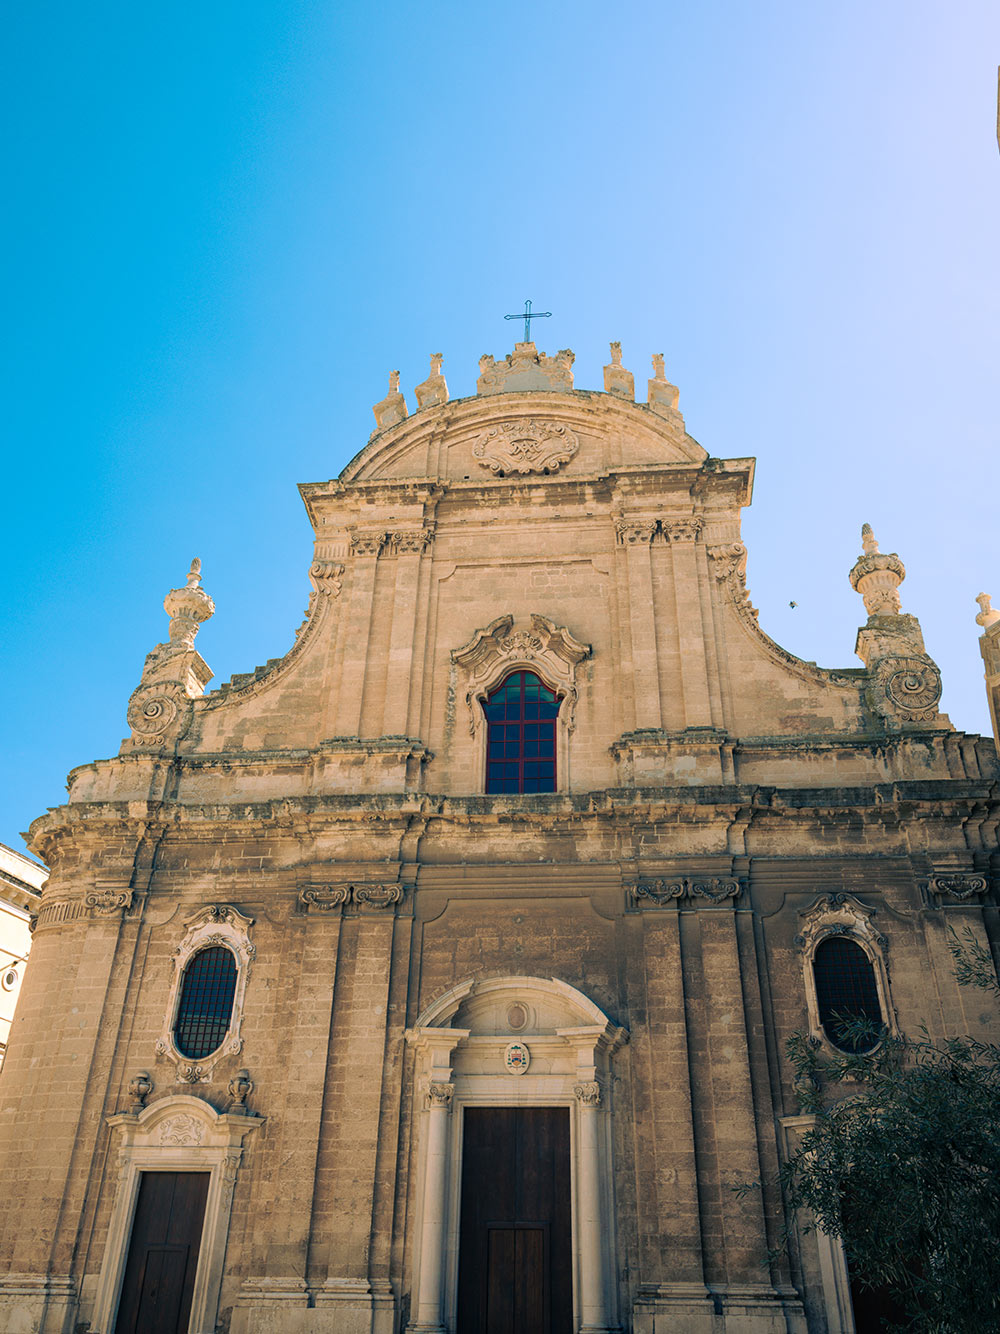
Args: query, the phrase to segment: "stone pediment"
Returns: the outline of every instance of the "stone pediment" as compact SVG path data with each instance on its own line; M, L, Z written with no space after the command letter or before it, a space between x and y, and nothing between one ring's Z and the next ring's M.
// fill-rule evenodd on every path
M556 393L550 390L508 395L500 392L454 400L412 415L379 434L344 469L334 486L364 481L391 480L456 482L553 475L595 475L624 468L687 464L701 465L709 458L705 450L680 428L645 407L609 394L576 391ZM311 494L328 487L312 483L301 488L308 507Z

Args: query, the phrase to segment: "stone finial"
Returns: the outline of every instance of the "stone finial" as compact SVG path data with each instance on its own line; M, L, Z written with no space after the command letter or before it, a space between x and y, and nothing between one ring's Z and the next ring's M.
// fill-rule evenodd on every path
M448 388L442 372L443 354L437 353L430 356L430 372L427 379L416 386L415 392L419 408L432 407L448 402Z
M1000 612L992 608L990 594L980 593L975 599L981 608L976 617L976 623L986 629L1000 621Z
M382 400L373 406L373 412L377 422L376 431L381 431L397 424L407 418L408 412L404 396L399 390L400 373L397 369L390 372L388 393Z
M201 587L201 561L196 557L192 562L184 587L171 590L164 599L164 609L170 618L169 639L171 645L183 649L193 649L195 637L201 624L209 619L214 613L215 608L213 600Z
M862 595L869 617L897 616L901 605L898 589L905 576L905 566L895 553L881 554L870 525L866 523L862 528L863 553L852 568L849 576L852 587Z
M154 1085L147 1071L138 1071L129 1082L128 1091L132 1099L132 1103L129 1110L131 1114L137 1115L143 1111L149 1094L153 1091Z
M615 341L610 343L611 362L604 367L604 388L606 392L630 401L634 401L634 375L622 366L621 342Z
M576 357L570 349L561 350L551 357L543 353L539 354L533 342L516 343L514 351L501 361L496 361L489 353L479 360L480 374L477 381L477 394L484 395L506 392L538 390L556 392L570 392L573 388L572 366Z
M648 380L648 393L647 402L651 410L669 420L678 420L683 427L683 419L678 412L679 396L679 389L666 379L664 365L665 361L664 354L652 354L653 378Z
M228 1089L230 1096L230 1104L228 1110L231 1114L244 1115L250 1115L247 1105L247 1100L255 1086L247 1069L241 1069L229 1080Z

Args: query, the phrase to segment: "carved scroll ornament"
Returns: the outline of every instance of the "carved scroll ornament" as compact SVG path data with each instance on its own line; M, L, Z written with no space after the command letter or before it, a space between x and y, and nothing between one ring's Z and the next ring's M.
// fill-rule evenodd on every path
M575 456L579 448L577 437L567 426L552 421L522 420L498 425L483 433L473 447L473 454L482 467L499 478L513 474L553 473Z

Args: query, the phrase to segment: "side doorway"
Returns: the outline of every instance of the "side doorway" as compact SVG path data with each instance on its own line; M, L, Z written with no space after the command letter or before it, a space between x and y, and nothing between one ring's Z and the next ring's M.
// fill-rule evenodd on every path
M114 1334L188 1334L195 1280L203 1230L210 1172L144 1171L141 1176Z
M457 1328L465 1334L572 1334L573 1316L570 1162L570 1111L568 1107L468 1107L464 1108L459 1247Z

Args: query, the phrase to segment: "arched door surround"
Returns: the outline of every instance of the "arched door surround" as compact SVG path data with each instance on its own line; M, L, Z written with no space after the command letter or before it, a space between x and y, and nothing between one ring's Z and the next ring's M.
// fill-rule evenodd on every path
M559 979L511 976L462 982L427 1006L406 1036L415 1056L413 1076L414 1120L418 1141L412 1301L408 1334L454 1334L459 1252L459 1201L461 1177L463 1116L465 1107L564 1106L570 1110L571 1193L574 1312L573 1329L580 1334L607 1334L617 1328L615 1207L611 1165L612 1057L629 1036L583 993Z

